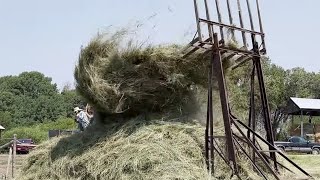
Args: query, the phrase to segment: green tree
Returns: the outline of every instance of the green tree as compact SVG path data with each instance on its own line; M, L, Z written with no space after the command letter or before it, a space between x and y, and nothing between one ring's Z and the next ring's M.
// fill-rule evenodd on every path
M21 73L18 77L18 83L16 87L20 92L22 95L27 96L32 98L36 98L42 96L51 96L58 93L57 85L56 84L52 84L52 79L48 77L45 77L42 73L32 71L34 72L25 72Z
M67 89L63 88L65 89L61 92L61 97L63 98L65 114L68 117L74 117L73 107L84 107L85 105L85 103L79 94L74 90Z
M13 120L13 124L20 125L28 125L33 124L37 122L42 122L46 120L55 120L61 116L66 116L66 112L64 109L64 100L62 96L58 91L56 84L52 84L52 79L43 75L41 72L24 72L17 76L10 76L0 77L0 111L4 111L9 112Z
M16 104L15 103L16 98L14 94L10 92L2 91L4 92L0 92L0 111L13 111L13 108L14 110Z
M286 84L286 88L285 91L288 95L289 96L294 97L309 98L313 98L312 90L311 86L314 74L306 72L303 68L294 68L290 70L287 70Z
M0 125L1 125L8 130L9 129L14 125L12 117L10 113L6 111L4 112L5 111L0 111Z

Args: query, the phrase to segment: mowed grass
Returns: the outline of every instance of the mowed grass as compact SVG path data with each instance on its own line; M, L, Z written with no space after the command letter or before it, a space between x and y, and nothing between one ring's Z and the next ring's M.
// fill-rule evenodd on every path
M289 158L301 167L307 172L312 175L315 179L320 179L320 155L287 155Z

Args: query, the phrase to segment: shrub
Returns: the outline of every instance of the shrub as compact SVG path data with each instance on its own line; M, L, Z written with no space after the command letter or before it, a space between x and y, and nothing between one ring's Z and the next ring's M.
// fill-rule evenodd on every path
M18 139L21 138L29 138L33 139L35 143L40 143L48 139L48 131L58 129L62 130L67 129L73 129L75 128L75 124L73 119L67 118L61 118L54 122L50 122L42 123L28 127L19 127L13 128L9 131L5 131L3 135L3 138L12 138L16 133Z

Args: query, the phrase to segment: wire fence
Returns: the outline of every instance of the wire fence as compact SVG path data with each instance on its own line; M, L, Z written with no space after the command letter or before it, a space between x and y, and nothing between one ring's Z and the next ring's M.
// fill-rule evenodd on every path
M0 172L0 180L5 180L14 179L16 172L16 156L17 136L15 133L13 138L4 138L0 140L8 140L8 142L0 146L0 150L7 149L9 149L8 153L0 155L1 162L0 163L0 167L4 170L5 168L5 172L3 171ZM2 161L7 161L5 162Z

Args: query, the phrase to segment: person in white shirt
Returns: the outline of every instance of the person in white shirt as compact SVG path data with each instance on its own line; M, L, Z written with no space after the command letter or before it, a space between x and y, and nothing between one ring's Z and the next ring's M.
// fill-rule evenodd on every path
M88 126L90 123L89 119L85 111L84 111L78 107L76 107L75 106L74 111L76 115L76 122L78 123L78 127L80 131L84 131Z

